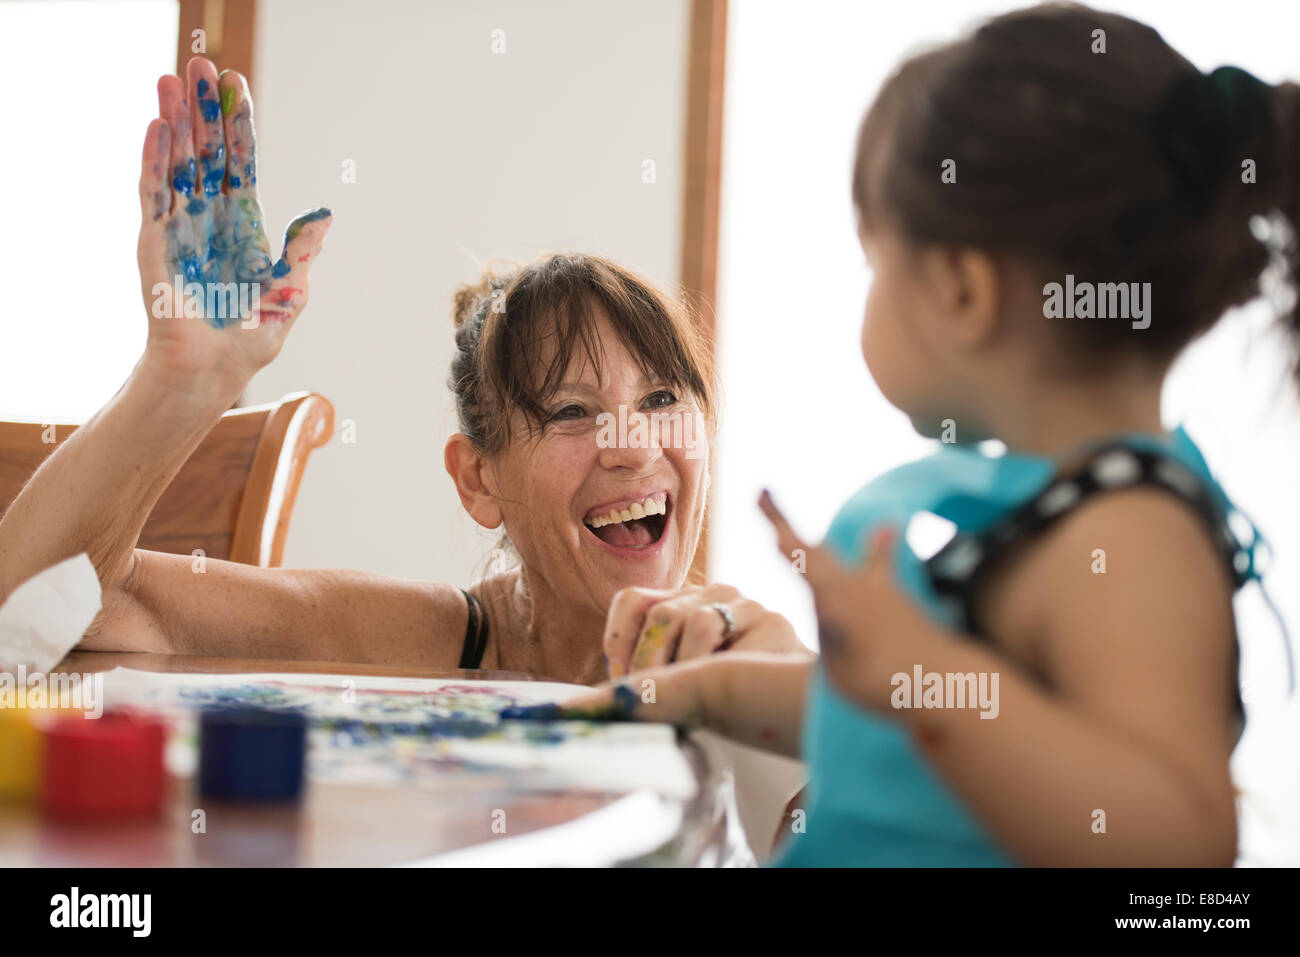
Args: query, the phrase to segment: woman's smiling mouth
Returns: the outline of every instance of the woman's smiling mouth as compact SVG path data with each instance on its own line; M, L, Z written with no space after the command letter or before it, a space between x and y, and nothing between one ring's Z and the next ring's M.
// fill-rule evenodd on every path
M587 530L605 545L622 550L642 550L659 544L665 535L672 506L671 499L665 490L638 498L619 501L600 506L589 511L583 521Z

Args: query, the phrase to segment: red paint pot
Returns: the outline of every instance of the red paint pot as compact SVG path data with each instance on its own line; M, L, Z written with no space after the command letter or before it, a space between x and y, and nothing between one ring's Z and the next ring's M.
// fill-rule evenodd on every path
M41 786L41 807L51 816L82 819L157 815L161 812L165 788L164 756L165 724L149 716L125 712L107 713L93 720L74 714L59 716L44 731L44 757Z

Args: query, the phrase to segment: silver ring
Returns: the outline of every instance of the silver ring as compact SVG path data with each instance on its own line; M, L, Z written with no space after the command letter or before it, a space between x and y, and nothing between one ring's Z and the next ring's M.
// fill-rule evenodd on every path
M734 633L736 629L736 622L733 611L726 605L722 603L713 603L710 607L718 613L722 618L724 622L724 631L723 635L724 639L729 639Z

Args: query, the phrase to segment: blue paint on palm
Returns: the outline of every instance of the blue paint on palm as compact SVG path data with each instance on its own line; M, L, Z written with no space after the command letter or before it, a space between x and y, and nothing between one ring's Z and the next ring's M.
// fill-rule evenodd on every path
M289 273L289 265L283 257L274 263L269 253L269 245L260 220L260 209L254 199L217 194L206 201L194 199L185 207L188 214L175 217L167 226L168 260L176 264L186 283L198 283L205 286L205 298L214 284L239 283L246 301L252 286L256 285L259 296L265 294L273 279ZM221 295L213 296L204 311L205 321L215 328L221 329L242 321L238 308L238 295L233 303Z

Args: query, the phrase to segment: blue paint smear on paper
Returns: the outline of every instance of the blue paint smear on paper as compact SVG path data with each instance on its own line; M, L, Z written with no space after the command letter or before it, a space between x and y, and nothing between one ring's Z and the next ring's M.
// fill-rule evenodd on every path
M418 695L403 695L391 701L382 693L358 691L358 707L337 709L358 714L323 713L304 704L297 703L280 688L266 685L248 685L239 687L182 689L180 695L187 703L205 709L243 710L253 708L268 712L301 715L313 731L326 731L336 743L348 742L357 745L380 743L404 737L473 739L504 736L504 729L500 717L488 711L471 711L443 706L436 700L422 701ZM562 730L541 724L523 731L523 741L540 744L560 744L574 736Z

